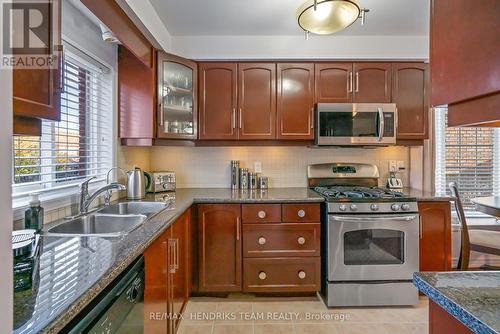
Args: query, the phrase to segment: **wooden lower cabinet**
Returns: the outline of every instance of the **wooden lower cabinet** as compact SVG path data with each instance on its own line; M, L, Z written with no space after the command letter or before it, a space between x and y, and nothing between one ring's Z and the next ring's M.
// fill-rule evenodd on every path
M245 258L243 266L244 270L244 292L312 292L320 290L320 257L305 257L297 258L287 257L285 258Z
M203 204L198 206L198 233L199 245L198 252L199 292L230 292L241 291L242 283L242 252L241 229L241 204Z
M458 320L451 315L437 304L431 300L429 300L429 334L440 334L444 333L465 334L472 334L473 332Z
M180 217L159 237L144 251L145 265L144 315L144 333L174 334L180 322L180 317L189 297L190 270L188 265L190 260L189 247L189 237L190 211L188 210Z
M451 270L451 206L449 201L426 201L422 202L418 202L418 206L420 215L420 241L419 245L420 265L419 271L447 271Z

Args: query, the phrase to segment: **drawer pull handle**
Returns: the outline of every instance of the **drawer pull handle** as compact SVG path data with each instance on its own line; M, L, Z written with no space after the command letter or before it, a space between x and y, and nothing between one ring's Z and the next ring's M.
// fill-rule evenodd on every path
M300 211L299 209L297 213L298 217L303 218L305 217L305 210L301 209Z
M264 219L266 216L266 212L262 210L258 212L258 217L262 219Z
M258 242L261 246L262 245L266 244L266 238L264 237L259 237Z
M265 280L267 276L265 272L264 271L260 271L258 276L260 280Z
M306 241L304 237L299 237L297 240L298 244L300 245L304 245Z
M303 270L299 271L298 276L300 279L305 279L306 275L305 271L301 271Z

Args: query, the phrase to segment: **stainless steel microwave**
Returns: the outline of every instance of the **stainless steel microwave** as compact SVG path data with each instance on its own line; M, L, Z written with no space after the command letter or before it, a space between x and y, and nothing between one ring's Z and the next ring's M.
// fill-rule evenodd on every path
M318 103L316 109L316 121L315 144L319 146L374 145L390 145L396 143L397 118L397 109L395 104L385 103Z

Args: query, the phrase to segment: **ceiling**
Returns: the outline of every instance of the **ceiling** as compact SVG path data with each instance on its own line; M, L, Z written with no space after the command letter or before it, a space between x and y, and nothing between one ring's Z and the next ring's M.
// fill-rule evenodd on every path
M251 36L296 35L303 34L296 21L295 11L306 0L149 0L172 36L221 36L244 35ZM395 36L428 36L429 9L429 0L358 0L360 7L369 8L366 24L362 27L359 21L338 34L352 36L382 36L386 35Z

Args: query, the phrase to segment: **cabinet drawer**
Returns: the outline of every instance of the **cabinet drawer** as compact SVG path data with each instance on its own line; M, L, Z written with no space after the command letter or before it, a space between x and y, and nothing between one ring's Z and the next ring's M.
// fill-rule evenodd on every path
M281 204L242 204L242 219L243 223L251 223L264 222L268 223L281 222Z
M268 224L264 225L256 224L245 224L243 227L243 257L272 257L295 256L320 256L320 223L282 223L280 224Z
M282 209L283 214L282 215L284 222L320 222L320 204L316 203L312 204L310 203L306 204L302 203L303 204L283 204Z
M320 287L320 257L303 257L301 258L248 258L244 259L244 291L251 292L286 292L290 291L299 292L319 291Z

